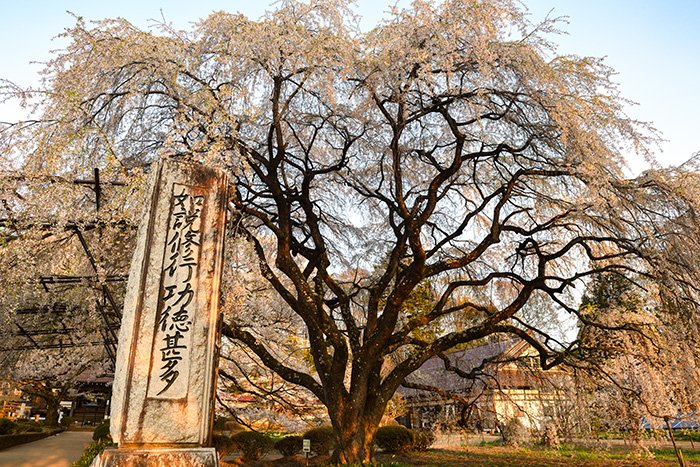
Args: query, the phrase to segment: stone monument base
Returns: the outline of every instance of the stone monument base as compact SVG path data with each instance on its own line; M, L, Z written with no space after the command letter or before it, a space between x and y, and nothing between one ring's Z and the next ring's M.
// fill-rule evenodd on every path
M175 448L131 449L127 448L121 449L106 449L96 457L90 467L210 467L219 467L218 456L214 447L207 448Z

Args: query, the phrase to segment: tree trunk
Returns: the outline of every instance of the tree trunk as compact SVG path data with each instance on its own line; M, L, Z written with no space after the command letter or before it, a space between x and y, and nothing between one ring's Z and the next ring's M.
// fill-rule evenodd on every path
M370 426L370 424L360 421L359 423L345 426L336 429L337 444L332 457L332 462L338 464L364 464L372 462L372 445L377 426Z
M46 399L47 404L46 425L51 426L58 426L58 418L60 407L60 402Z
M384 407L372 404L372 402L364 401L364 404L357 400L344 409L329 411L336 437L336 447L333 453L332 462L336 464L366 464L371 462L373 457L372 447L375 434L384 411Z

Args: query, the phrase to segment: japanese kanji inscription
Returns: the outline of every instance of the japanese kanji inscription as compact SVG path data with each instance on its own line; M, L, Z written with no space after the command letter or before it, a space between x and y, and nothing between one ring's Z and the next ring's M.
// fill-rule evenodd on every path
M165 160L158 164L152 175L147 216L140 227L125 300L124 313L120 335L112 403L111 435L120 448L176 447L181 448L206 447L210 439L216 366L218 306L227 197L228 180L224 172L193 163Z

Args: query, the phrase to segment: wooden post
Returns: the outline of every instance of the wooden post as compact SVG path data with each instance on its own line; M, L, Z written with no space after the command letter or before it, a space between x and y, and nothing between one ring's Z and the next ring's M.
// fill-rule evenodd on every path
M669 420L669 416L664 417L664 418L673 446L679 462L679 467L685 467L684 461L683 459L681 450L677 447L674 435Z

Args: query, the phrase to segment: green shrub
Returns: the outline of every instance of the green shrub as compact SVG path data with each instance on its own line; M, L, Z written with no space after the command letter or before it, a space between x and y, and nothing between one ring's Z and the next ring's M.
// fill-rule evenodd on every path
M225 427L224 425L225 430L230 432L245 431L247 427L245 427L234 420L229 420L225 422Z
M108 439L111 441L109 420L105 420L99 425L95 429L93 433L93 440L96 441L104 439Z
M228 448L232 445L231 437L223 434L213 434L211 442L213 447L214 447L218 450L224 450Z
M42 427L38 423L34 422L21 422L16 424L15 433L39 433L43 431Z
M90 444L85 450L79 459L71 464L71 467L89 467L93 461L95 457L101 453L104 449L112 444L110 439L104 438Z
M234 446L230 436L225 435L221 434L213 434L212 437L212 446L215 447L220 459L222 459L228 455L231 451L235 449L235 446Z
M75 418L68 416L66 416L61 419L60 425L64 427L68 427L73 423L75 422Z
M405 427L400 425L393 425L391 426L385 426L378 428L374 438L377 446L385 452L392 453L403 453L411 451L414 445L414 433Z
M275 448L285 457L290 457L301 452L303 448L303 438L299 436L292 436L287 436L279 440L275 444Z
M414 442L413 449L416 451L424 452L428 450L431 445L436 441L436 437L432 430L420 429L418 430L412 430L414 437Z
M328 426L324 426L308 430L303 436L304 439L309 439L311 443L311 450L319 455L327 455L329 451L335 447L336 439L332 427Z
M225 428L226 423L228 420L228 418L223 416L216 416L214 420L213 429L216 431L224 431L226 427Z
M0 435L5 435L14 433L17 428L17 424L13 421L5 418L0 418Z
M232 444L243 453L243 457L246 461L257 460L270 451L273 446L273 442L269 437L262 433L249 431L244 431L234 434L231 438Z

